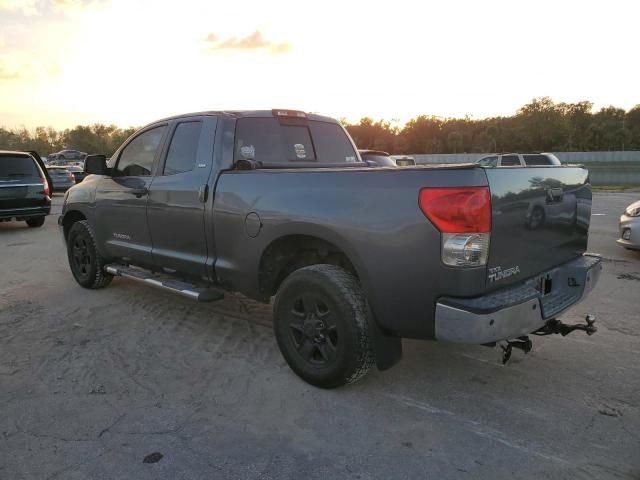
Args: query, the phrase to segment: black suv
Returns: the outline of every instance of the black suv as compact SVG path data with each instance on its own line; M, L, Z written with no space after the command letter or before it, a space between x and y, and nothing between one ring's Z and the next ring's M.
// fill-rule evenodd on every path
M49 183L43 169L32 155L24 152L0 151L0 221L9 221L13 219L20 221L25 220L29 227L39 227L44 224L45 216L50 213L51 203Z

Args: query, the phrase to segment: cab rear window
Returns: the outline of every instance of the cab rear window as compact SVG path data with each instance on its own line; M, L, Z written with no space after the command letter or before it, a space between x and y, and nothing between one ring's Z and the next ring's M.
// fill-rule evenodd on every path
M343 129L337 124L315 121L307 121L295 123L280 123L276 118L242 118L237 121L234 160L252 160L266 164L288 164L293 163L328 164L352 163L357 161L357 157L353 147Z
M0 178L5 180L10 179L18 179L30 177L39 177L39 173L34 160L29 157L17 156L0 156Z

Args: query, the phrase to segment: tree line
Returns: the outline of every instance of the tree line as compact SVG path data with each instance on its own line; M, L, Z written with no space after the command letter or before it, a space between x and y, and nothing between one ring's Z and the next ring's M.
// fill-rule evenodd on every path
M357 123L343 122L359 148L382 150L396 154L485 152L580 151L640 150L640 104L627 111L611 106L594 112L592 103L588 101L573 103L554 103L549 97L540 97L519 108L515 115L477 120L468 117L461 119L422 115L412 119L403 126L395 126L389 121L363 118ZM95 124L58 131L52 128L39 127L34 130L0 128L0 149L17 150L37 150L42 156L65 149L73 149L91 153L103 153L109 156L137 129L132 127L123 129L112 125Z
M640 150L640 104L628 111L611 106L594 112L592 103L588 101L573 103L555 103L548 97L534 99L519 109L515 115L477 120L469 118L446 118L424 115L413 118L402 127L394 126L388 121L363 118L356 124L344 124L360 149L376 149L398 154L501 152L568 151L593 151Z
M0 150L36 151L41 155L48 155L66 149L73 149L88 153L102 153L109 156L137 129L132 127L123 129L112 125L95 124L87 126L77 126L73 128L59 131L49 127L38 127L33 130L29 130L25 128L15 129L0 128Z

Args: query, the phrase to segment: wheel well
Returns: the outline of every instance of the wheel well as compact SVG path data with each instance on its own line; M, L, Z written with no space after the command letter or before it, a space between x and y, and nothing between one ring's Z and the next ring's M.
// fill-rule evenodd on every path
M282 281L292 272L303 267L316 264L332 264L343 268L358 277L356 269L346 254L340 249L331 243L317 237L302 235L289 235L278 239L272 242L263 253L260 263L259 272L259 278L260 292L267 297L274 295Z
M66 213L64 218L63 223L64 238L66 239L71 228L73 224L79 221L86 220L86 218L81 212L77 211L71 211Z

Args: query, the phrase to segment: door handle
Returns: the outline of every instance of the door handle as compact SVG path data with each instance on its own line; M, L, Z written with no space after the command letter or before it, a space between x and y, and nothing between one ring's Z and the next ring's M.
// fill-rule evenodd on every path
M148 188L144 187L140 187L142 188L134 188L129 190L129 192L139 198L143 196L148 194L149 192Z
M200 186L198 190L198 198L200 202L204 203L207 201L208 193L208 185L204 185Z

